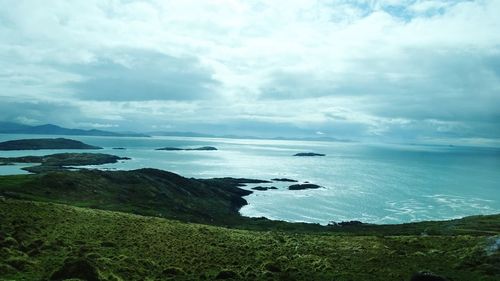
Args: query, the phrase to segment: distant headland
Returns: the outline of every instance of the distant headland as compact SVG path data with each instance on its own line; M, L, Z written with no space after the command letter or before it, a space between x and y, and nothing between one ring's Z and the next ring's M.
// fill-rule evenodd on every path
M0 150L31 150L54 149L102 149L102 147L95 146L83 143L83 142L75 140L63 138L41 138L39 139L23 139L0 142Z

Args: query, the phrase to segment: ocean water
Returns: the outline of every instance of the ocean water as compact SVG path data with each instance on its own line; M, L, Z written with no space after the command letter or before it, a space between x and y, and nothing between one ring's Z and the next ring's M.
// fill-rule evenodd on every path
M187 177L205 178L229 176L254 178L267 180L278 177L287 177L303 182L307 181L325 187L320 189L293 191L287 190L289 183L275 182L262 186L277 186L278 190L256 191L245 199L250 203L240 210L241 215L291 221L301 221L325 224L332 221L359 220L372 223L393 223L456 218L471 215L500 213L500 148L413 145L297 141L167 137L137 138L90 137L86 136L64 136L106 148L98 151L81 151L106 153L133 158L119 163L90 167L104 169L122 169L127 170L148 167L168 170ZM215 146L218 151L157 151L153 149L165 146L182 147ZM37 151L0 151L0 156L41 155L66 152L62 150L41 150ZM25 173L20 169L24 165L0 166L0 174L12 174ZM15 139L44 137L32 135L0 135L0 141ZM291 155L299 152L310 152L325 153L326 157L295 157ZM125 147L127 150L114 150L113 147Z

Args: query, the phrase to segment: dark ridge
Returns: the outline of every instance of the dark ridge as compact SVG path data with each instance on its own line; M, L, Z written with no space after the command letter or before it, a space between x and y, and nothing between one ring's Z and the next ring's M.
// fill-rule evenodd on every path
M30 150L53 149L102 149L102 147L95 146L89 145L79 141L70 139L62 138L44 138L40 139L25 139L6 141L0 143L0 150Z

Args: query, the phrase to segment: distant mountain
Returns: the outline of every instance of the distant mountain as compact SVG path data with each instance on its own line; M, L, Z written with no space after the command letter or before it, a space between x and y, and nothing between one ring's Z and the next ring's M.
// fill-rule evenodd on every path
M200 133L192 132L180 132L174 131L170 132L166 131L157 131L153 132L148 132L148 134L155 136L167 136L190 137L197 137L216 138L239 139L245 139L268 140L268 139L275 140L287 140L310 141L321 141L342 142L354 142L351 140L345 139L341 139L330 137L270 137L259 137L243 135L217 135Z
M149 137L148 135L139 133L119 133L100 130L92 129L91 130L73 129L64 128L56 125L50 124L35 126L25 125L16 123L8 122L0 122L0 134L32 134L55 135L71 135L94 136L102 136L125 137Z
M174 131L170 132L166 131L155 131L153 132L148 132L149 135L158 136L170 136L189 137L217 137L217 136L209 134L198 133L192 132L180 132Z

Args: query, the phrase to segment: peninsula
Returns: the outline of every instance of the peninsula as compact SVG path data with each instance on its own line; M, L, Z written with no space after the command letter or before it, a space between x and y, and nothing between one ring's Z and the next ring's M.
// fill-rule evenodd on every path
M54 149L102 149L102 147L95 146L83 143L83 142L75 140L63 138L40 138L38 139L23 139L0 142L0 150L31 150Z

